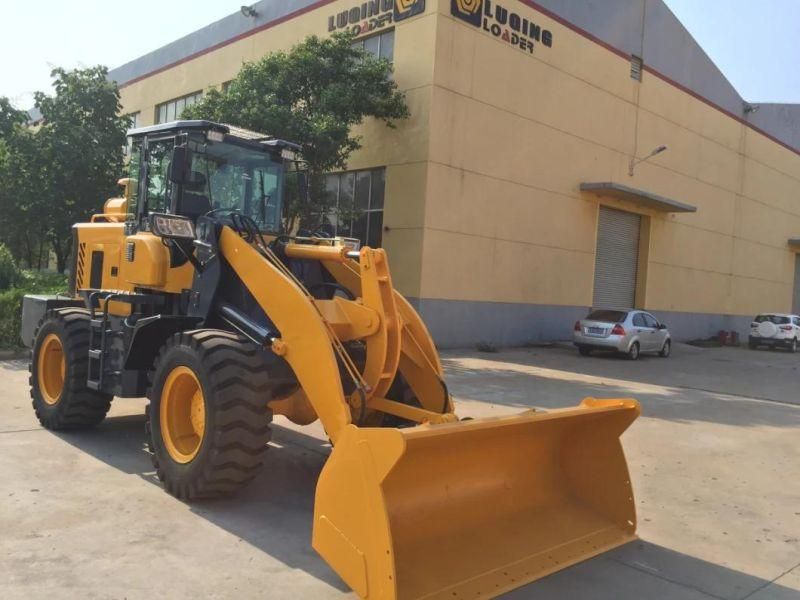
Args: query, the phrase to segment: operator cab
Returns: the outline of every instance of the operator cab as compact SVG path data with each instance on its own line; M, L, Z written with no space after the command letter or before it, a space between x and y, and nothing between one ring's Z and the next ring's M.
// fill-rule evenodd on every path
M130 187L128 197L126 228L128 234L150 229L149 214L162 213L185 216L195 222L200 217L210 213L222 217L235 211L251 218L261 231L275 233L280 231L283 196L284 163L294 159L300 147L296 144L240 128L204 120L183 120L135 129L128 132L131 143L129 170Z

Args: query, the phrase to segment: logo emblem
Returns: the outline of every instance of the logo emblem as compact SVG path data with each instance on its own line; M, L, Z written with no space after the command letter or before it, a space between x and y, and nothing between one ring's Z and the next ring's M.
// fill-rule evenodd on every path
M397 21L402 20L421 13L425 11L425 0L395 0L394 11L394 20Z
M481 26L481 20L483 4L483 0L451 0L451 14L477 27Z

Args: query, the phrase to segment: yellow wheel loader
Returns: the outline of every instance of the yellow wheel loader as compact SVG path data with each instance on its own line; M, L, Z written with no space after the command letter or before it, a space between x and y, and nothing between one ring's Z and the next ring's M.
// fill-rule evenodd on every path
M320 420L333 447L316 486L312 546L359 596L372 599L489 598L634 539L635 509L630 480L619 437L640 412L636 401L586 399L573 408L470 420L457 419L434 342L414 309L393 287L385 252L342 238L280 233L284 177L297 145L208 121L182 121L131 130L131 159L124 197L107 201L101 214L74 226L74 254L69 297L30 296L24 299L23 335L31 346L30 381L34 409L43 427L56 430L94 426L103 420L113 398L148 396L147 433L157 473L169 493L186 501L233 492L256 477L268 446L271 417L279 414L300 425Z

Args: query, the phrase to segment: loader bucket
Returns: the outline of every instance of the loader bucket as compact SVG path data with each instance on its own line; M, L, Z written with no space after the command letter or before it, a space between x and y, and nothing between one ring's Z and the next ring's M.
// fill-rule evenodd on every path
M403 429L360 428L350 425L341 436L321 474L316 493L313 546L360 597L388 599L446 598L450 600L492 597L617 546L635 538L635 506L627 467L619 437L640 412L635 400L587 400L574 408Z

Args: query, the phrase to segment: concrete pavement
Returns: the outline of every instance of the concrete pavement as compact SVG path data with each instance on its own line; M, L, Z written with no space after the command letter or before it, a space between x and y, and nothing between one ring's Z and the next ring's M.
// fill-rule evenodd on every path
M733 349L699 349L678 345L672 359L646 358L636 363L610 358L581 358L569 348L513 350L494 354L445 353L444 360L460 416L500 414L534 406L546 408L574 405L584 396L635 397L643 403L643 415L623 437L637 500L641 540L514 591L507 598L540 600L693 599L779 600L800 598L800 408L793 405L798 356ZM185 504L162 492L143 447L143 400L115 401L109 418L95 431L56 435L38 428L27 395L27 366L19 360L0 365L0 598L333 598L352 597L346 587L309 546L315 480L329 450L319 427L299 429L278 422L265 470L252 486L232 499ZM775 401L756 400L749 396L768 397ZM766 370L771 376L756 384Z

